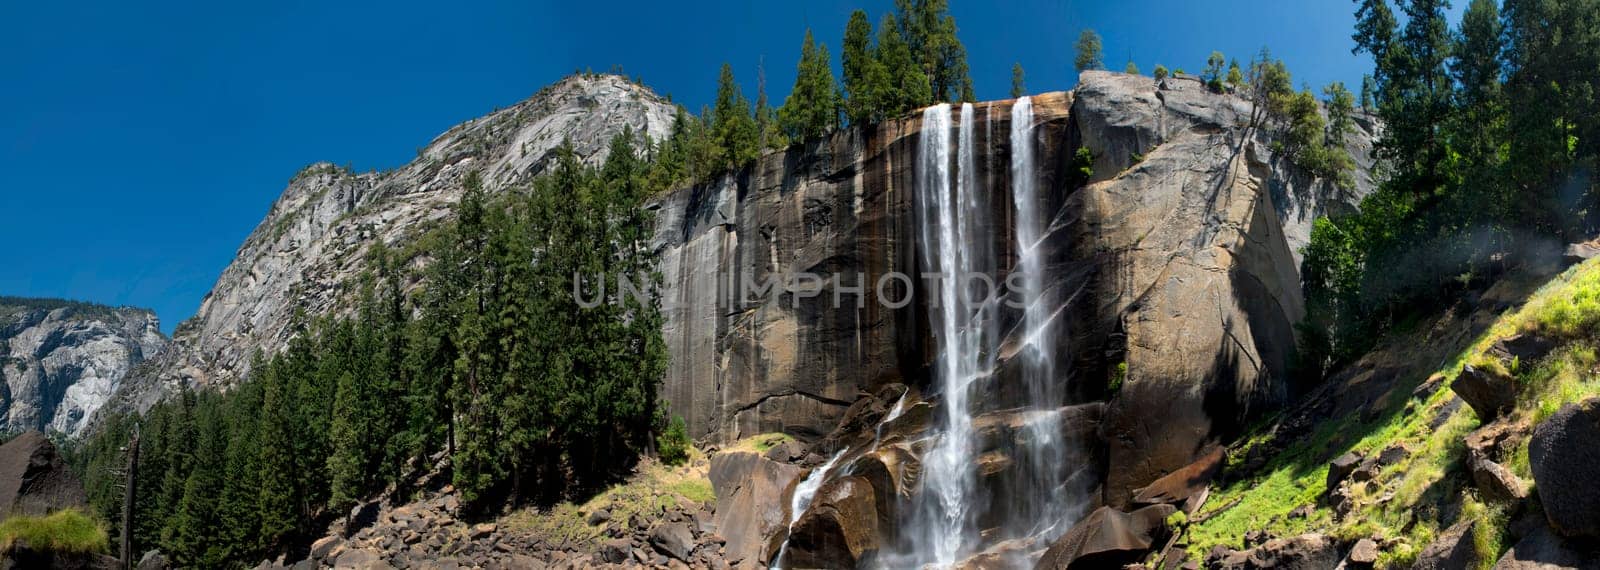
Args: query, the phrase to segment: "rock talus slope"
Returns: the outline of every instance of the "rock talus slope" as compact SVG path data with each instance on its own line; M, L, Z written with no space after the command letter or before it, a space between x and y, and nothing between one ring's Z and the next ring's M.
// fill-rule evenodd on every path
M108 307L85 303L34 299L0 298L0 419L0 431L49 430L76 436L87 424L90 417L114 395L130 371L146 359L158 354L167 343L155 314L145 309Z

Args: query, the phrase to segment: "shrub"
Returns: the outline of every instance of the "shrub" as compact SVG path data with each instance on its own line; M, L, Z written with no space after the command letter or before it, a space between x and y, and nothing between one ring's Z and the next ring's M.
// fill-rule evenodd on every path
M687 461L691 444L685 422L681 416L674 416L665 431L658 439L659 456L663 463L670 465L679 465Z
M16 540L26 541L30 548L65 553L103 553L108 551L108 534L103 526L82 512L75 509L65 509L43 517L17 515L0 522L0 551L9 550Z
M1153 75L1156 81L1159 81L1163 80L1169 76L1169 70L1163 65L1157 65L1154 67Z
M1074 188L1086 185L1092 178L1094 174L1094 154L1086 147L1079 147L1075 152L1070 172L1072 176L1069 186Z

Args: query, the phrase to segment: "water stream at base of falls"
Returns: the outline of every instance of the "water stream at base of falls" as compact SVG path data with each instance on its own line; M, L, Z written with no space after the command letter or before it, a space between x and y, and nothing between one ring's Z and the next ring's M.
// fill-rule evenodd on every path
M809 507L816 493L825 481L828 474L845 454L846 450L840 450L824 463L811 471L796 487L791 497L790 514L786 527L790 531ZM776 556L772 560L771 570L780 570L789 541L786 536Z

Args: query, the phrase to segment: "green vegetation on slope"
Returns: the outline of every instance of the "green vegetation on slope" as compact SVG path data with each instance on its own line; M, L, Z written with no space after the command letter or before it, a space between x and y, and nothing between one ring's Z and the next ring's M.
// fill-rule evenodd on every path
M1424 375L1416 372L1398 381L1389 395L1388 412L1370 420L1356 413L1323 421L1313 433L1286 446L1252 474L1229 482L1212 494L1189 528L1189 554L1198 559L1217 544L1239 549L1246 531L1264 530L1277 537L1320 531L1347 541L1374 535L1400 541L1383 555L1381 567L1405 567L1440 531L1466 516L1482 521L1473 538L1481 560L1491 564L1505 549L1506 513L1484 504L1474 495L1464 468L1464 437L1481 423L1470 407L1447 405L1456 396L1448 387L1467 362L1502 367L1523 385L1510 421L1536 425L1564 404L1600 395L1600 378L1593 373L1600 341L1600 261L1590 261L1566 270L1530 296L1523 306L1498 318L1468 349L1453 356L1434 374L1440 386L1423 400L1411 396ZM1355 510L1341 518L1321 499L1325 494L1329 460L1351 450L1371 457L1396 445L1411 450L1403 459L1380 469L1374 479L1354 498ZM1503 363L1485 353L1495 342L1518 333L1537 333L1563 344L1538 363ZM1229 472L1237 471L1253 446L1264 445L1273 435L1264 431L1242 441L1230 453ZM1508 465L1517 476L1531 483L1525 440ZM1397 338L1390 344L1404 347L1417 339ZM1290 516L1302 506L1310 511L1304 516Z
M0 522L0 553L9 550L16 541L23 541L32 549L36 550L69 553L105 553L108 548L108 537L104 526L86 514L74 509L64 509L43 517L22 515L14 515Z

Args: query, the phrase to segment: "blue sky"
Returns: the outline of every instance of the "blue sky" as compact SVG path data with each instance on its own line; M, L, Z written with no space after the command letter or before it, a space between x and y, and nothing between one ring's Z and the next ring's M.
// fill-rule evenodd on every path
M892 9L892 1L728 2L600 2L382 3L306 2L137 3L92 1L4 3L0 15L0 294L70 298L154 308L168 331L193 311L295 170L322 159L364 170L397 167L447 127L518 101L576 69L608 70L617 65L694 110L712 101L719 64L730 62L753 100L757 65L764 63L769 94L778 103L792 85L801 37L808 26L836 57L847 15L858 6L877 19ZM1320 86L1335 79L1357 86L1368 62L1350 54L1353 3L1346 0L1012 1L951 1L980 99L1006 97L1012 62L1023 63L1030 92L1070 89L1072 46L1080 30L1089 26L1103 34L1108 67L1120 70L1130 56L1148 74L1157 62L1198 73L1212 49L1246 60L1265 44L1288 63L1297 81Z

